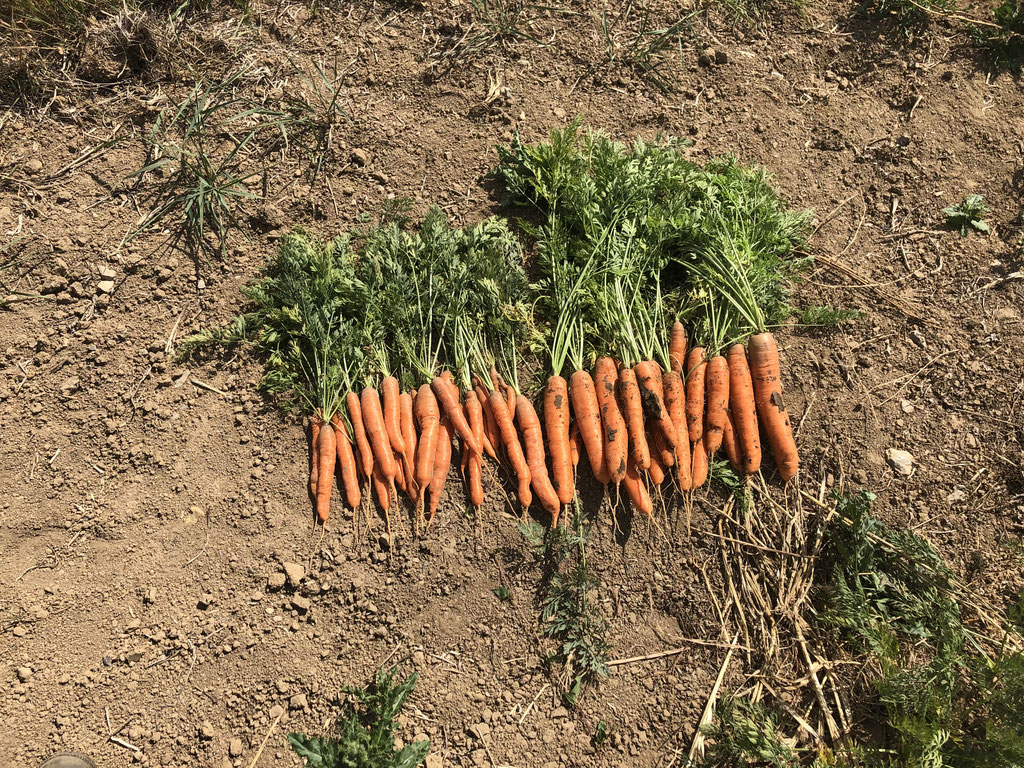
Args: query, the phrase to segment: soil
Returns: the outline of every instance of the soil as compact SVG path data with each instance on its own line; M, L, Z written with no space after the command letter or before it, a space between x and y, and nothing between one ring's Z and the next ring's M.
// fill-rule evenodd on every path
M498 210L497 193L484 175L515 130L532 142L578 114L623 141L663 133L691 138L695 159L728 153L769 170L791 205L818 212L808 251L819 259L793 301L859 310L855 322L829 330L795 326L779 331L788 404L798 427L803 490L865 487L877 493L876 514L927 537L977 592L1000 604L1015 599L1024 583L1013 543L1024 533L1021 228L1024 94L1010 75L993 76L940 28L912 43L878 22L854 20L847 5L830 2L775 12L772 28L718 24L665 59L666 93L625 63L609 63L596 7L541 18L536 25L540 41L491 41L478 50L447 55L470 27L467 3L382 3L325 8L273 3L241 21L225 11L194 32L226 66L247 68L238 89L273 106L298 84L288 58L343 67L342 105L351 119L335 125L324 171L311 187L300 148L276 148L250 186L267 200L247 203L222 257L159 248L160 231L122 243L152 206L160 178L128 178L148 161L144 141L161 109L190 87L167 73L171 48L149 19L141 43L89 46L87 74L106 84L61 88L53 100L0 115L0 243L24 259L17 271L0 275L9 289L44 294L0 311L0 715L0 763L31 767L56 750L86 751L101 765L248 766L266 737L259 765L300 765L284 739L287 731L321 732L337 713L343 684L365 684L379 667L394 664L420 678L396 732L405 743L424 734L434 743L429 765L669 765L685 756L723 658L720 627L709 591L722 586L712 518L724 499L719 489L699 494L688 534L673 497L657 528L641 521L616 539L604 509L589 554L616 659L685 646L678 657L620 665L572 711L562 706L558 676L544 667L536 601L543 573L524 544L501 483L490 483L479 523L467 514L454 474L436 524L417 540L406 527L390 555L380 541L381 524L358 539L338 501L322 543L311 530L304 428L258 391L261 363L244 350L181 363L175 345L193 331L226 323L245 303L238 289L255 278L281 233L296 224L331 235L350 229L393 198L412 198L417 217L433 202L468 223ZM963 236L945 226L941 210L969 193L984 194L994 234ZM897 470L890 449L910 452L909 476ZM279 586L285 563L303 567L302 578ZM595 749L594 736L603 720L612 737Z

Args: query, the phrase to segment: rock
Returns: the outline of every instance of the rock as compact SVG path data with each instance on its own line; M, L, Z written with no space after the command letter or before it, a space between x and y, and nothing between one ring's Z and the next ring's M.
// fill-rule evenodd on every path
M25 637L28 633L28 629L22 625L18 625L12 630L12 634L17 637Z
M24 683L31 679L33 672L31 668L22 666L17 669L17 676L19 680Z
M70 395L79 389L81 385L81 381L79 377L75 376L71 376L64 380L60 386L61 393L66 396Z
M706 47L698 57L698 63L702 66L709 67L716 63L717 59L717 51L712 47Z
M204 720L200 725L199 730L199 734L201 739L209 741L214 739L216 735L213 725L208 720Z
M295 595L291 601L291 606L300 614L306 614L311 606L311 601L307 598L300 595Z
M886 449L886 457L897 473L903 476L908 477L912 474L915 461L913 456L908 452L903 450L892 448Z
M489 724L482 722L475 725L470 729L472 733L482 740L483 739L490 734L491 729Z
M268 576L267 583L268 589L275 590L279 590L285 586L287 579L286 575L283 573L275 573Z
M425 662L425 655L423 651L415 651L412 655L411 659L414 666L419 667L424 666Z
M561 706L554 710L551 714L551 718L555 719L560 718L564 718L568 717L568 713L565 707Z
M305 568L301 565L296 563L286 562L282 564L282 568L288 583L293 588L298 588L305 575Z
M242 755L243 751L242 739L235 737L230 740L228 750L230 757L238 757Z
M205 593L200 596L197 602L197 607L201 610L207 610L213 603L215 599L211 593Z
M41 161L37 158L33 158L25 162L24 169L30 174L36 174L42 171L43 165Z
M292 696L289 700L289 707L294 710L304 710L308 708L308 702L306 694L302 693Z
M98 273L101 279L108 280L114 280L117 275L116 271L111 267L107 265L103 265L98 268Z
M115 285L113 280L102 280L97 283L97 291L102 294L111 294L113 291Z
M443 768L443 758L439 755L432 753L427 755L425 763L425 768Z
M362 149L356 148L351 151L350 156L351 162L358 166L363 167L367 165L369 161L368 153Z
M285 710L281 705L275 705L269 710L269 715L272 720L275 720L283 714Z
M950 493L946 496L947 502L951 504L956 503L962 501L966 498L966 493L960 489L956 489Z

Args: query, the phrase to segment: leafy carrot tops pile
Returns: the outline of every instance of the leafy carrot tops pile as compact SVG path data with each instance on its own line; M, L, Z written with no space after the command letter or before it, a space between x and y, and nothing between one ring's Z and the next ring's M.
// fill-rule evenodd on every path
M513 223L494 216L469 229L452 228L437 209L413 233L402 218L328 242L298 231L286 237L264 278L245 292L254 305L228 328L202 334L193 341L252 341L267 360L263 387L309 417L314 448L309 485L319 519L326 522L336 473L350 508L365 508L369 486L388 520L398 491L409 498L416 522L433 519L446 482L456 441L468 497L475 508L484 501L484 474L496 480L492 462L513 480L523 512L536 500L555 524L562 508L573 501L582 456L600 484L623 486L636 510L653 514L650 490L670 477L684 494L704 485L713 456L720 448L741 475L759 471L763 435L785 482L797 472L796 448L783 401L777 349L769 329L787 316L784 282L802 264L790 256L800 243L807 215L786 212L763 174L724 159L701 166L685 159L677 142L635 143L629 148L572 124L541 144L503 146L495 176L505 184L507 206L524 216ZM548 372L539 403L520 384L520 371Z

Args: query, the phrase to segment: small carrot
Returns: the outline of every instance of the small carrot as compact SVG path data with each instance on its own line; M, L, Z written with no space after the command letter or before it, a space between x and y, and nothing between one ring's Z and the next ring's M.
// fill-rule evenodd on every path
M603 454L609 478L617 485L625 478L627 471L628 438L626 426L615 392L618 373L614 360L609 357L601 357L597 362L595 375L596 395L598 399L603 430Z
M522 394L517 396L516 416L522 436L531 479L531 486L542 506L552 517L552 525L556 525L561 506L559 497L552 484L546 467L543 434L540 422L532 402Z
M471 504L476 507L482 506L484 499L482 484L482 465L481 456L474 454L469 454L467 461L467 482Z
M364 477L370 478L372 474L373 460L373 454L366 434L359 394L350 391L346 396L346 403L350 420L352 424L358 456L359 464Z
M663 434L657 428L651 429L649 427L647 437L652 461L656 457L663 467L667 468L673 466L675 462L674 450L667 443Z
M662 372L660 366L652 361L643 361L636 364L633 369L637 384L646 423L653 426L652 433L660 433L670 449L674 448L676 440L675 427L664 405L663 394Z
M601 408L593 379L587 371L580 370L573 373L569 382L569 392L576 425L585 448L594 475L604 486L610 479L605 461L602 431Z
M319 467L318 454L319 437L321 421L318 413L310 417L311 441L311 464L309 485L311 494L315 499L317 496Z
M544 395L544 425L551 462L551 471L550 480L558 498L559 503L563 505L571 502L575 493L572 467L569 454L569 412L568 387L565 379L559 375L552 375L548 380Z
M745 349L742 344L735 344L729 349L728 358L730 389L730 409L733 429L741 463L737 468L742 474L751 474L758 471L761 463L761 448L752 380Z
M440 414L436 397L430 384L422 384L418 390L414 402L414 415L420 430L416 456L414 478L421 488L426 489L430 484L434 474L439 433Z
M384 476L379 463L375 462L372 468L372 480L375 492L382 510L386 513L390 510L391 496L390 481Z
M700 440L703 435L705 399L705 373L706 369L705 352L704 347L694 347L689 352L685 369L685 383L687 432L691 443Z
M745 474L743 467L741 452L737 443L731 414L727 414L723 433L722 446L725 451L727 459L734 470L741 475Z
M334 471L336 460L336 442L334 430L329 423L325 422L320 425L317 454L318 476L316 498L316 512L320 521L325 523L328 518L330 509L330 500L334 479Z
M435 448L435 454L432 469L432 474L429 484L430 503L429 508L428 523L432 520L438 507L451 464L452 450L451 432L449 426L449 421L445 418L439 419L436 432L437 436Z
M574 472L578 465L581 455L585 450L579 430L578 421L574 421L570 430L569 443L569 456Z
M626 461L626 471L623 484L630 499L635 509L649 517L653 516L653 505L647 488L631 456Z
M708 455L702 440L692 444L691 488L692 491L702 486L707 480L709 468L708 463Z
M705 426L703 440L710 459L721 445L729 401L729 391L730 385L728 364L725 357L718 354L707 363L705 375L705 391L706 405Z
M372 448L375 464L380 466L382 476L390 482L395 476L395 465L393 452L384 422L382 408L378 393L375 389L368 386L361 391L361 406L364 426L366 430L368 440Z
M505 400L501 392L496 389L489 396L493 414L500 432L505 451L518 482L518 498L524 509L529 507L532 501L531 482L531 471L523 452L512 418L509 414Z
M478 507L483 504L482 471L482 454L469 452L464 445L463 449L468 473L467 482L471 504ZM477 439L483 444L485 438L483 410L475 391L469 390L464 403L468 421Z
M751 372L756 410L775 459L779 473L784 482L796 475L799 465L798 454L787 410L784 403L777 346L771 333L765 332L751 337L748 344L749 365Z
M467 421L466 417L459 399L458 389L454 382L450 382L440 376L434 378L432 385L437 401L461 440L474 453L479 453L483 450Z
M404 457L406 450L404 440L400 426L399 400L400 386L398 380L393 376L387 376L381 382L381 392L383 416L389 439L393 452Z
M510 417L514 419L516 414L516 410L518 405L516 392L511 385L503 383L504 394Z
M647 470L650 465L650 453L645 432L640 392L633 369L624 365L619 372L616 390L628 433L630 455L639 470Z
M395 459L395 468L396 470L394 480L395 485L398 491L408 494L408 489L406 483L406 477L404 469L404 459L396 454Z
M663 464L661 460L661 453L657 450L651 450L651 462L648 470L648 474L654 486L659 486L664 482L667 472L667 465ZM648 439L649 443L654 444L660 435L652 434L648 429Z
M340 472L342 483L346 496L346 501L351 509L355 509L359 506L361 495L357 470L352 444L348 436L348 432L342 423L340 415L336 413L332 417L331 422L334 428L337 454L337 465Z
M687 333L684 324L677 320L673 325L670 334L669 352L671 365L671 370L682 372L684 369L687 351L688 341Z
M498 460L497 451L500 444L500 433L497 427L486 390L478 376L474 376L475 383L474 388L483 410L484 418L484 432L483 447L485 452L493 459Z
M676 456L675 464L677 481L681 491L691 490L691 466L690 443L687 430L685 411L686 404L685 395L685 390L680 373L674 369L664 374L663 381L666 408L669 412L677 431Z
M417 443L417 438L412 394L408 392L402 392L399 398L399 405L400 427L406 447L406 451L402 458L403 468L406 480L407 492L414 504L418 503L420 486L415 477L415 462Z

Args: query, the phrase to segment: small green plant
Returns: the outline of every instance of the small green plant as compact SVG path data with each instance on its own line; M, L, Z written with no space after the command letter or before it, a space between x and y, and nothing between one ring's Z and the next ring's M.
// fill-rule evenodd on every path
M479 31L468 36L459 47L466 52L477 52L498 46L508 46L516 42L527 41L540 45L545 43L534 33L534 26L547 12L556 11L560 9L538 3L533 0L470 0L474 21Z
M971 229L987 234L990 232L990 226L985 222L983 217L989 210L985 204L983 196L976 194L970 194L958 205L948 207L943 210L948 225L959 230L962 236L966 236Z
M988 52L997 67L1011 69L1018 73L1024 63L1024 3L1020 0L1004 0L993 10L993 18L998 28L973 24L971 32L976 44Z
M602 719L598 721L593 740L594 746L599 748L604 746L607 742L610 736L610 731L606 721Z
M705 755L704 765L735 768L742 768L749 765L762 765L774 768L796 768L800 764L794 751L784 743L776 717L766 706L746 698L729 695L724 695L716 711L716 718L702 730L710 745Z
M502 585L492 590L493 594L502 602L507 602L511 599L511 594L510 590L506 587Z
M428 740L414 742L395 752L394 721L417 683L416 672L397 685L394 681L398 668L392 668L389 672L379 671L369 690L346 686L344 690L351 698L347 700L335 723L334 734L322 737L307 736L301 733L289 733L288 740L295 752L305 760L306 768L414 768L422 764L431 748Z
M885 19L893 19L901 33L908 38L928 25L933 14L951 10L954 5L953 0L863 0L856 10L857 15L868 18Z
M622 63L630 67L641 77L647 79L663 92L668 93L676 89L664 70L664 55L674 45L682 58L682 37L684 32L696 39L697 34L690 20L701 11L695 10L664 27L657 27L652 20L650 8L646 4L630 2L626 4L622 12L614 21L609 18L607 8L602 10L601 21L607 59L612 64Z
M795 313L798 323L803 326L823 328L832 328L849 323L863 316L859 311L846 309L838 309L828 306L811 306L803 308L796 309Z
M310 158L309 179L311 184L315 183L334 150L334 133L337 127L344 122L350 122L350 117L341 105L342 90L341 83L344 73L339 70L336 54L329 72L324 62L312 62L313 72L309 74L295 62L291 61L292 71L298 82L298 88L287 87L284 99L284 113L280 118L281 134L286 147L293 140Z

